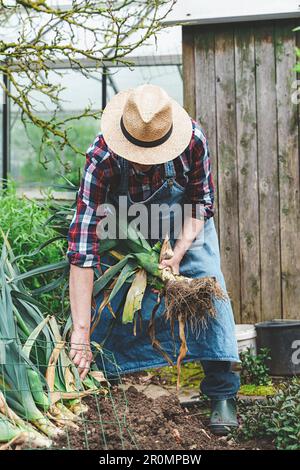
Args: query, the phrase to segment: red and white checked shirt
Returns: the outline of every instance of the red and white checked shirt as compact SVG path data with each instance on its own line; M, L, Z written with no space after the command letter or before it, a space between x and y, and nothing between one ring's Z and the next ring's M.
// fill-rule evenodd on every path
M93 143L86 152L86 162L77 198L77 208L70 226L68 236L68 248L67 255L70 263L82 267L100 267L99 242L96 232L97 225L101 217L96 214L97 207L105 202L107 191L112 191L120 185L120 166L118 160L114 154L108 147L101 133L99 133ZM185 203L192 205L192 215L197 218L196 206L201 204L204 212L202 216L205 220L213 215L214 193L214 185L211 173L211 165L208 144L203 130L197 122L192 119L193 131L190 143L183 153L173 160L176 174L175 179L185 190ZM151 196L164 182L164 165L154 165L148 172L138 172L129 164L129 191L131 198L134 202L141 202Z

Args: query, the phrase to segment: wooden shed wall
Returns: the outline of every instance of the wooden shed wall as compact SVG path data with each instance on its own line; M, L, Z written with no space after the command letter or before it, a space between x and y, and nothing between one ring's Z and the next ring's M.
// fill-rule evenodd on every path
M216 201L216 220L219 236L223 270L234 309L236 321L245 323L278 318L300 318L300 229L299 162L299 106L292 103L292 95L297 93L297 77L293 69L296 60L295 49L298 39L292 29L299 24L294 20L280 20L271 22L244 23L224 25L183 27L184 100L187 111L201 123L207 135L211 153L214 179L217 188Z

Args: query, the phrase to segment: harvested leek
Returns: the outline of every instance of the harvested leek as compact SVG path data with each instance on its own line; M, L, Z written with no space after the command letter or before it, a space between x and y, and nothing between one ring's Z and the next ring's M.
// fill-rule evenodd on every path
M226 296L216 279L211 277L206 277L194 279L173 273L169 268L160 268L160 262L164 259L172 257L172 247L167 237L162 244L158 243L152 248L141 233L125 226L122 230L127 230L126 236L122 235L122 239L116 241L112 249L110 240L100 241L101 250L105 253L105 245L109 244L107 252L118 261L113 264L94 282L94 296L105 291L111 291L109 295L97 311L100 316L103 308L108 305L126 281L131 280L131 286L128 291L124 304L122 322L126 323L135 321L135 313L140 310L142 301L147 285L147 281L158 289L165 298L165 314L170 323L173 333L175 321L179 321L179 336L182 343L177 361L178 373L178 384L179 386L180 366L187 352L187 345L185 335L185 326L188 322L194 330L207 322L208 315L214 317L216 313L214 300L225 300ZM152 343L171 364L170 358L164 353L154 335L151 336Z
M6 236L2 234L4 239L0 263L0 344L1 348L0 389L0 412L1 416L0 431L0 442L9 441L7 445L22 445L30 447L48 447L52 444L48 438L56 438L64 432L61 428L71 427L78 430L76 423L79 419L68 407L76 403L77 413L81 403L81 398L89 394L99 393L103 389L91 375L85 382L81 381L77 370L69 358L66 349L67 345L60 334L59 327L54 317L42 314L42 307L27 291L19 272ZM86 409L83 404L81 410Z
M125 223L119 222L119 240L100 240L100 255L109 254L112 260L109 266L102 265L107 270L94 282L94 297L103 292L103 300L94 317L92 329L96 327L103 309L107 307L114 316L110 303L123 286L132 283L124 302L123 315L122 319L123 323L133 322L133 332L136 332L136 319L147 285L154 286L165 299L165 316L170 321L171 329L174 330L175 320L179 322L179 333L181 345L177 363L179 377L181 361L185 357L187 350L187 344L185 336L185 326L190 323L192 329L196 329L205 324L210 316L214 317L216 313L215 300L227 300L228 297L214 277L205 277L194 279L175 274L167 268L161 270L159 266L161 258L172 256L172 249L168 239L163 243L158 242L152 247L140 232ZM75 206L62 208L53 207L54 213L48 222L52 228L65 236L68 232L69 225L75 210ZM68 261L61 262L35 269L21 276L20 279L57 270L66 270L68 266ZM154 335L155 308L149 326L150 334L153 346L159 350L169 362L172 362L164 353ZM44 286L50 291L52 286ZM69 190L75 190L71 186Z

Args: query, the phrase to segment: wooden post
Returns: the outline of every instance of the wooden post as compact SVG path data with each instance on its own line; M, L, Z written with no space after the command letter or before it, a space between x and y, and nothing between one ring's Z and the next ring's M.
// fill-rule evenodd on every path
M215 198L215 204L214 217L217 230L218 232L218 190L217 186L218 180L217 138L216 107L216 91L215 66L214 32L208 28L201 28L195 37L195 64L196 118L203 128L207 136L209 145L212 168L212 172L214 183L216 187Z
M238 206L240 265L241 287L241 319L243 323L256 322L261 321L260 282L260 254L258 192L257 157L256 107L254 37L252 28L248 27L238 27L235 31L235 69L236 103L237 153L238 185Z
M184 100L184 107L191 117L195 119L196 117L196 104L195 81L195 61L194 38L194 27L183 28L182 50L183 64L183 74L184 94L183 92Z
M217 120L217 142L218 156L219 220L220 243L222 267L233 306L236 321L241 321L240 302L240 265L238 203L238 186L236 140L236 112L234 70L234 40L232 28L221 28L216 35L215 42L216 86Z
M257 26L255 33L256 77L257 136L257 148L259 180L259 214L260 246L261 280L261 299L262 319L267 320L281 317L281 280L280 247L279 202L278 162L277 133L276 84L274 38L274 24Z

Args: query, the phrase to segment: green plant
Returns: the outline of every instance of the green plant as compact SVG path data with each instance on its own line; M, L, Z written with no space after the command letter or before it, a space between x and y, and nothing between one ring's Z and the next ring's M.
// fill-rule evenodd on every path
M249 396L272 396L276 394L276 389L272 384L266 385L262 385L244 384L246 385L241 385L239 392L240 395Z
M300 450L300 383L299 378L294 378L286 384L283 384L274 397L269 397L262 401L247 402L243 401L239 401L239 409L242 425L233 436L237 439L242 441L254 438L269 438L273 440L277 449L284 450Z
M45 226L45 222L49 217L51 213L49 208L51 204L51 197L45 200L42 204L34 200L30 200L25 197L21 197L17 195L15 184L9 180L7 190L0 189L0 212L1 228L4 233L8 232L8 237L13 243L15 256L20 256L32 252L55 235L54 231L49 227ZM61 258L65 251L66 246L63 240L58 240L54 244L46 245L43 249L36 253L35 257L24 257L19 259L18 263L20 270L27 270L40 263L48 261L52 262ZM3 241L0 239L0 247Z
M270 359L269 354L269 350L264 348L261 349L255 357L250 347L246 351L241 352L240 357L242 362L241 369L241 381L242 385L249 384L258 386L263 385L270 385L271 381L269 374L269 369L265 362Z
M0 344L3 356L1 360L0 375L0 412L5 418L2 422L0 429L3 433L0 437L0 441L15 437L19 438L18 429L24 430L25 434L37 436L39 446L50 446L50 441L44 439L40 432L51 438L60 436L61 432L57 423L72 427L78 419L73 409L81 408L81 398L87 395L98 393L104 390L100 385L104 376L97 370L91 370L85 379L81 380L78 372L68 355L66 339L61 335L59 326L55 318L47 314L44 308L28 292L23 282L12 250L6 236L2 233L3 241L0 264Z
M49 226L45 225L51 214L50 208L53 203L51 197L42 203L22 197L19 197L16 192L16 188L13 182L9 181L6 190L0 190L0 212L1 228L4 233L6 233L9 241L13 246L14 254L18 259L18 266L22 274L38 266L60 261L65 255L67 246L65 237L59 238L54 230ZM57 273L51 273L32 277L26 281L26 287L37 295L39 294L39 300L47 306L53 312L61 312L61 289L59 285L50 294L39 289L47 283L54 282L57 280ZM0 250L3 243L2 237L0 239ZM53 239L53 243L48 244L49 239ZM28 256L33 252L35 256Z

